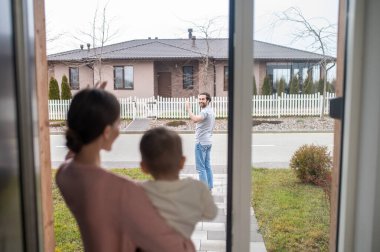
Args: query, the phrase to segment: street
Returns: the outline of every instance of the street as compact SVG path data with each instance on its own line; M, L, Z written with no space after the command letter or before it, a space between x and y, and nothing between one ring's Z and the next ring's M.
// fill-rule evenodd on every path
M287 168L292 155L297 148L304 144L311 144L324 145L328 146L329 151L332 152L333 148L333 133L254 133L252 136L252 148L251 152L252 158L252 165L256 167L281 168ZM119 168L138 167L140 158L139 149L139 142L142 134L121 134L115 142L111 152L102 151L101 156L104 167L115 168ZM213 165L225 166L227 163L227 134L214 134L213 139L213 145L211 153L211 161ZM50 135L51 143L51 158L53 168L57 168L64 159L67 150L65 143L64 135ZM187 158L186 165L194 165L194 134L180 134L183 142L183 148L184 154Z

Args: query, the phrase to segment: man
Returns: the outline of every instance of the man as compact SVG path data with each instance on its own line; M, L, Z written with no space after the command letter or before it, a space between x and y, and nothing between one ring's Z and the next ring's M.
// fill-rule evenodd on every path
M194 115L191 110L189 102L186 102L186 108L189 114L190 120L196 123L195 138L195 154L196 168L199 175L199 180L204 182L208 187L211 192L213 185L213 174L210 163L210 155L212 144L212 132L214 127L215 121L215 115L210 105L211 99L210 94L205 92L198 95L198 100L201 110L199 115Z

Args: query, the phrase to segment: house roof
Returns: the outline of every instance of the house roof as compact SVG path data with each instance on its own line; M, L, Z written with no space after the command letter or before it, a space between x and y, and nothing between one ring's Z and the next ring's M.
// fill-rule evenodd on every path
M115 44L104 46L102 50L102 60L121 59L198 59L207 56L217 59L228 59L228 39L222 39L217 39L153 39L133 40ZM287 60L318 61L323 59L323 55L311 52L254 40L254 55L256 60ZM89 50L85 49L80 49L53 54L48 56L48 61L79 61L95 59L100 53L100 48L93 48Z

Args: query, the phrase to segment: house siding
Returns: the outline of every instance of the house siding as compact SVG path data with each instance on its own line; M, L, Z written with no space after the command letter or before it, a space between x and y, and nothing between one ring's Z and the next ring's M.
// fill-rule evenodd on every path
M255 80L259 82L255 83L257 84L257 88L258 94L261 94L261 90L263 85L264 79L266 75L266 62L258 62L258 78Z
M157 77L158 73L163 72L171 72L171 97L187 97L194 96L198 95L199 91L199 73L198 69L199 65L197 61L192 61L159 61L155 62L155 81L154 94L158 96L158 86ZM183 89L183 66L193 66L193 89Z
M112 92L116 97L120 98L133 96L145 98L154 96L154 66L153 62L147 61L134 61L122 61L104 62L102 65L102 80L109 82L105 90ZM133 66L133 70L134 84L133 89L129 90L117 89L114 88L114 66ZM95 83L99 80L98 70L99 72L99 66L95 66L94 71L95 69Z
M61 83L63 75L66 75L69 80L69 67L78 67L79 69L79 89L82 89L87 87L88 86L92 86L94 82L93 81L93 70L88 67L84 65L79 66L76 64L50 64L49 67L48 76L50 81L50 77L54 77L58 82L59 84L59 88L61 88ZM79 91L80 90L71 90L73 95Z

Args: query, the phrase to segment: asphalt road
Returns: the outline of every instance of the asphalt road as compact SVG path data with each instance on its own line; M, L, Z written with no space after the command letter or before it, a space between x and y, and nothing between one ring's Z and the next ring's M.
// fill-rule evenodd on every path
M284 168L288 167L290 158L297 148L304 144L309 144L326 145L332 153L333 146L333 133L254 133L252 136L252 165L256 167L279 168ZM140 156L138 149L140 139L143 134L122 134L115 142L111 152L102 152L101 157L104 167L113 168L119 168L138 167ZM211 161L213 165L218 166L225 167L227 163L227 134L214 134L212 151L211 152ZM52 165L55 169L62 162L67 151L65 144L65 140L63 135L51 135L51 151ZM181 134L183 142L183 147L184 153L187 158L186 165L190 166L194 165L194 134Z

